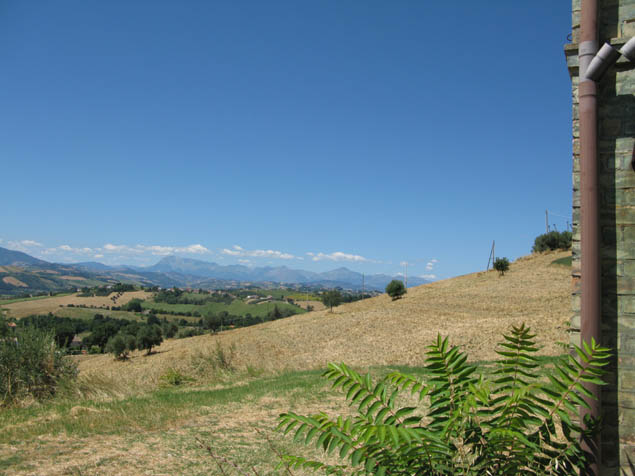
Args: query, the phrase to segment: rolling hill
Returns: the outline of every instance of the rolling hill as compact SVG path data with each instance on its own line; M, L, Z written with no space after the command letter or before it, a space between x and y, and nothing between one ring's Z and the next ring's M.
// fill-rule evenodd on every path
M318 311L250 327L186 339L165 341L150 357L136 350L128 362L114 361L112 355L78 355L81 383L75 394L50 403L6 411L0 422L0 469L16 475L51 474L115 474L134 476L141 474L252 474L276 474L277 454L288 453L320 458L319 452L297 445L274 430L279 414L290 410L302 414L349 414L350 408L337 390L331 390L320 374L327 361L342 361L377 375L394 370L400 364L414 366L401 370L419 376L427 346L440 334L467 351L471 361L487 361L495 358L495 344L510 327L525 322L535 331L542 356L563 353L558 343L568 340L567 328L570 315L570 266L553 263L571 254L553 253L518 259L503 278L493 271L471 274L410 289L405 298L393 302L385 295L337 307L333 313ZM210 450L237 465L227 464L227 472L218 472ZM235 364L235 370L217 370L219 351ZM177 385L166 385L166 376L183 375L185 379ZM293 470L299 476L314 473Z
M79 365L83 372L115 372L118 378L135 382L140 379L152 387L166 369L187 361L192 354L215 345L235 346L237 359L241 366L269 370L322 368L330 361L344 361L355 366L390 365L420 365L428 346L439 332L468 352L472 360L490 360L496 357L494 345L511 326L524 322L536 332L544 353L553 355L562 352L558 342L568 342L567 332L570 315L570 267L551 263L556 259L568 256L570 252L526 256L511 264L510 271L501 278L496 271L474 273L409 289L405 298L393 302L385 295L339 306L331 313L325 310L312 312L254 326L211 335L165 342L160 348L161 353L149 360L136 355L124 367L113 364L111 356L89 356Z

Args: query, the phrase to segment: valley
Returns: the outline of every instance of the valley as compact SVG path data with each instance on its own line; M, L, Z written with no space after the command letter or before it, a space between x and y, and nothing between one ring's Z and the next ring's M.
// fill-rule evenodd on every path
M471 362L490 362L496 358L496 344L512 325L527 324L535 331L542 358L549 359L562 353L561 343L568 342L570 307L570 267L564 263L571 252L535 254L515 261L504 277L493 271L474 273L409 289L405 297L394 302L386 294L337 306L333 311L317 310L258 324L188 338L164 340L150 356L139 350L131 352L127 361L116 361L111 354L74 355L80 370L79 385L48 402L7 409L0 414L0 470L15 475L46 474L187 474L192 475L219 474L215 461L199 440L245 470L277 475L275 451L314 455L314 450L303 447L273 430L278 415L285 411L343 413L350 411L338 391L331 390L320 374L328 362L345 362L360 370L381 376L396 368L420 376L427 346L440 334L468 353ZM173 296L145 298L146 306L165 306ZM170 304L173 310L189 312L193 304ZM232 466L226 465L227 475L244 474ZM197 293L185 293L184 300L201 300ZM64 296L55 299L98 299ZM280 289L275 297L288 297Z

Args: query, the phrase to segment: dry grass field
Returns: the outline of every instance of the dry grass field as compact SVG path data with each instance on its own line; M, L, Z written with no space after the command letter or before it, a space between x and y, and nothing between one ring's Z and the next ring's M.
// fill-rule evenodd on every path
M326 309L258 325L224 332L220 334L166 341L158 349L158 353L148 358L137 351L128 362L115 363L109 355L84 356L80 364L81 372L117 376L131 392L138 383L144 388L156 386L159 377L170 367L178 367L194 354L219 344L227 348L234 345L237 365L243 369L248 367L270 372L324 368L329 361L341 361L360 367L383 365L421 365L427 347L439 333L464 349L473 361L492 360L496 358L495 345L512 325L527 324L535 331L544 355L555 355L561 352L558 342L569 342L567 333L571 302L570 267L550 264L555 260L569 254L560 252L524 257L511 264L510 271L501 277L494 271L476 273L412 288L403 299L393 301L386 295L339 306L331 313Z
M67 304L93 306L97 307L106 306L112 306L113 302L110 298L105 296L95 297L78 297L76 293L71 295L57 296L44 299L28 300L4 305L0 304L8 317L14 317L19 318L34 314L45 314L58 310L60 306L67 306ZM147 299L152 294L144 291L136 291L134 292L127 292L117 299L116 305L119 306L125 304L134 298Z
M14 286L23 287L28 287L28 285L14 277L5 277L3 278L2 279L4 283L10 284Z
M272 470L277 460L263 434L281 451L299 452L294 444L271 431L280 412L291 410L306 414L324 409L327 413L348 411L344 401L317 376L328 361L340 361L379 373L399 365L421 366L426 348L439 333L462 347L473 361L493 360L502 333L523 322L535 330L543 355L557 355L563 351L556 343L568 341L567 325L570 314L570 267L550 263L570 253L552 253L522 258L511 264L510 271L502 278L494 271L471 274L410 289L404 299L393 301L386 295L337 307L333 313L323 310L213 335L166 341L150 357L136 351L127 362L117 362L109 355L89 355L78 357L83 395L39 407L12 410L4 416L0 414L0 474L33 475L120 475L221 474L210 456L196 444L196 437L210 443L216 452L239 463L244 468L256 467L260 474L283 474ZM228 353L232 347L236 370L229 372L206 372L205 365L221 346ZM160 383L171 368L193 377L192 383L166 390ZM227 475L243 474L227 466Z

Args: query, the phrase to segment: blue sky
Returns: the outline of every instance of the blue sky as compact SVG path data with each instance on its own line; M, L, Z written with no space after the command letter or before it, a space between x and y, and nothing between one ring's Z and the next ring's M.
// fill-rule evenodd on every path
M571 167L570 84L562 49L570 30L570 3L547 0L528 2L457 0L453 2L395 1L107 1L7 1L0 2L0 152L3 200L0 209L0 246L22 250L51 261L151 264L170 253L229 264L280 265L321 271L342 265L363 272L398 272L409 261L409 274L443 278L480 270L485 266L494 239L498 255L513 258L528 254L535 236L544 231L545 208L564 216L552 218L564 230L571 207Z

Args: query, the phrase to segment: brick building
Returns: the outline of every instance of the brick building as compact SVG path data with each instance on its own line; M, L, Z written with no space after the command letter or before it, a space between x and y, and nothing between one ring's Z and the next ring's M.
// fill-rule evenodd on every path
M613 349L616 355L609 379L609 385L601 389L601 414L603 421L601 440L602 461L599 474L610 475L631 474L635 465L635 156L635 63L621 55L618 60L597 83L597 148L599 223L600 312L602 341ZM581 323L581 259L582 261L580 223L581 191L580 157L581 153L580 133L579 82L579 47L581 42L581 0L573 0L571 43L565 46L565 53L572 82L573 112L573 214L574 234L572 275L574 286L573 297L572 342L579 343ZM600 47L605 41L618 49L635 35L635 0L597 0L597 27Z

